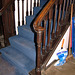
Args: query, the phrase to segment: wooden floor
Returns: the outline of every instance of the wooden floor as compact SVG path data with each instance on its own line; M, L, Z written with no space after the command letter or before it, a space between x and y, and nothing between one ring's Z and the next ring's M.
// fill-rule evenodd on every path
M58 66L53 66L53 65L50 67L44 72L43 73L42 75L75 75L75 59L72 59L68 61L62 66L60 66L56 67Z

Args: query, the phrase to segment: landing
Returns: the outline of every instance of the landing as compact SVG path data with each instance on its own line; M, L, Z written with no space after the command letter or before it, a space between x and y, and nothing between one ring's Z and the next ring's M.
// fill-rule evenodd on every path
M42 75L75 75L75 59L72 59L67 62L62 66L58 67L54 67L53 65L48 69L47 69L45 73L47 73Z
M24 75L21 73L16 69L14 69L16 68L11 65L5 60L0 56L0 75Z

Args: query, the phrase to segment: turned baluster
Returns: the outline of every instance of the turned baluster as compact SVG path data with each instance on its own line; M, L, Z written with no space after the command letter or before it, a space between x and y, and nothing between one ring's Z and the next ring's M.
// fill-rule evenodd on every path
M32 15L32 0L30 0L30 15Z
M28 0L26 0L26 16L28 16Z
M39 8L40 4L40 0L37 0L37 5Z
M20 15L19 4L19 0L18 1L18 24L20 27Z
M34 7L36 7L36 0L34 0Z
M72 0L70 0L70 4L72 4Z
M50 43L50 39L51 27L51 23L53 15L53 9L52 7L49 11L49 22L48 31L47 44L47 53L49 50Z
M69 5L69 0L67 0L66 10L66 14L67 13Z
M42 53L43 57L45 53L45 49L46 37L46 17L44 20L44 37L43 35L44 39L43 37L43 44Z
M64 16L65 6L66 4L66 0L64 0L63 8L62 13L61 23L63 23Z
M69 14L68 12L69 4L69 0L67 0L66 10L65 17L65 21L68 22L68 18Z
M36 61L37 59L36 70L36 75L41 75L41 48L42 38L42 34L44 30L40 25L39 27L36 28L38 29L35 29L37 33L37 58Z
M73 0L73 5L75 2L75 0Z
M58 36L60 32L60 26L59 25L61 13L61 9L63 1L64 0L60 0L59 3L59 7L58 18L57 25L56 36Z
M22 0L22 25L24 25L24 0Z
M52 35L52 39L56 38L55 37L55 29L56 25L55 27L56 21L57 9L58 0L55 2L55 8L54 19L53 26Z

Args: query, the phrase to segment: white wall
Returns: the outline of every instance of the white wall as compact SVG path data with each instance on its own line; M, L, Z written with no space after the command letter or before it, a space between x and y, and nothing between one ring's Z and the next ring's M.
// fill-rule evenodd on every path
M69 38L69 33L70 27L69 27L63 37L55 51L49 61L46 66L50 65L53 61L58 59L57 55L56 55L61 48L62 42L63 38L64 39L64 43L63 48L67 49L68 48Z

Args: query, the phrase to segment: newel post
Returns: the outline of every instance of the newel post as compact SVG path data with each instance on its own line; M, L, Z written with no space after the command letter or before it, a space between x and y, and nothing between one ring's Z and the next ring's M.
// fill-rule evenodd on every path
M42 38L42 34L44 29L40 26L39 27L38 26L36 30L37 34L37 55L36 62L37 60L36 69L36 75L41 75L41 48Z

